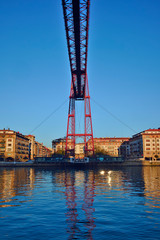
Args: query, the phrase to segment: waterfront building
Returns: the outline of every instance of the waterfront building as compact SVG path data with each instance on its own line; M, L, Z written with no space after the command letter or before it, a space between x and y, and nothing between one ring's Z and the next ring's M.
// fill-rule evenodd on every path
M85 154L84 156L85 148L85 147L84 143L77 143L75 146L75 156L76 158L80 158L80 159L84 158Z
M33 135L26 135L26 136L29 140L29 158L30 160L34 160L35 156L35 153L34 155L35 151L34 149L35 147L35 136Z
M122 156L127 159L139 159L141 158L145 160L159 160L160 158L160 128L158 129L149 129L136 134L132 136L132 138L125 137L113 138L108 137L102 138L94 138L94 146L95 154L102 154L114 157ZM66 139L64 138L60 138L52 141L52 146L54 153L58 153L62 154L65 153ZM80 144L76 144L75 148L75 152L76 156L81 158L84 153L84 145L79 143ZM87 144L91 144L89 140Z
M66 142L66 138L59 138L57 139L56 139L52 141L52 145L53 153L56 154L65 154ZM75 154L76 158L83 158L84 156L84 143L76 143L75 146ZM70 139L68 139L68 147L70 150L72 146L71 142L72 143Z
M51 157L52 155L52 150L51 150L45 146L42 147L43 151L42 149L43 154L43 158L44 156L47 157Z
M124 137L122 138L111 138L108 137L104 138L94 138L94 145L95 153L98 154L105 154L111 156L117 156L125 154L123 153L127 151L128 151L128 147L126 151L126 145L128 144L129 138ZM52 141L52 146L54 154L55 153L63 154L65 153L66 139L64 138L60 138ZM75 147L75 153L78 157L82 158L80 157L84 156L84 144L81 143L77 143ZM124 144L121 150L121 148L120 148L122 144ZM90 144L90 140L89 139L88 144Z
M36 156L37 157L50 157L52 154L52 149L50 149L43 145L43 143L38 143L40 142L35 141L35 136L33 135L26 135L26 136L29 140L29 156L31 160L34 160Z
M2 129L4 130L0 130L0 159L3 160L20 161L25 162L29 157L29 140L27 137L20 133L9 129Z
M117 138L116 137L112 138L108 137L103 137L105 138L94 138L94 146L95 154L103 154L116 157L124 154L122 154L123 152L121 148L122 144L129 141L129 138L125 137L121 137ZM90 144L89 141L88 144Z
M28 160L29 159L34 160L36 156L37 157L50 157L52 154L52 150L46 147L41 143L35 141L35 136L33 135L24 135L18 132L8 129L2 129L4 130L0 130L0 161L19 161L24 162Z
M38 143L40 142L35 141L34 148L34 158L37 157L51 157L52 155L52 150L43 145L43 143Z
M37 157L38 157L39 150L38 146L38 142L35 141L34 150L34 156Z
M67 138L57 138L59 139L52 140L52 144L53 154L64 154L65 153L66 139Z
M129 158L133 158L137 159L138 158L142 158L145 160L155 160L160 159L160 128L156 129L151 129L145 130L141 132L136 134L129 140L130 150Z
M119 155L125 157L123 158L128 158L130 155L130 144L129 140L124 141L120 146L119 149Z

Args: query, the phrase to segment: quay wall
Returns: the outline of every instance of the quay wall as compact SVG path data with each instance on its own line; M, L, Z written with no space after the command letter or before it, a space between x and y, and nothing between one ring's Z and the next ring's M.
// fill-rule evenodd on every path
M135 160L131 159L133 160L129 160L121 162L100 162L78 163L62 162L64 161L58 162L42 162L38 163L32 162L34 163L16 162L0 162L0 167L52 167L69 167L80 166L83 167L96 167L111 166L115 166L113 167L119 166L117 167L123 166L121 167L130 166L141 166L139 167L148 166L160 166L160 161L149 161L134 159Z

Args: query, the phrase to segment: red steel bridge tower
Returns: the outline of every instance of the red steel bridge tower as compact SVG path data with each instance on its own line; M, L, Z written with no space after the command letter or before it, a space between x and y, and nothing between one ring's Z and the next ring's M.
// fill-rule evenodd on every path
M94 152L93 134L91 113L90 100L87 72L87 64L88 42L89 14L90 0L62 0L64 18L66 34L67 42L71 73L71 87L69 99L69 106L67 127L66 144L66 154L71 156L75 156L75 150L77 139L81 139L84 146L84 156L92 155ZM76 101L84 101L84 129L83 133L77 133L76 130L75 117L76 113L75 109L76 105Z

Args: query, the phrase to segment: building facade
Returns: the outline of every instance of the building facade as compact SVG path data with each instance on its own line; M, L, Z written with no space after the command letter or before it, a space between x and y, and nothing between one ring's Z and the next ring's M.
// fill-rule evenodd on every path
M66 142L66 138L58 138L60 139L56 139L52 141L52 145L53 153L56 154L65 154ZM75 144L75 157L78 158L84 158L84 143L79 143ZM69 139L68 142L68 148L70 148L71 150L72 146L71 142Z
M129 138L94 138L94 144L95 154L103 154L111 156L117 156L122 155L122 153L127 150L124 148L121 149L120 146L126 142L127 144L129 140ZM65 152L66 141L65 138L60 138L52 141L52 146L54 153L64 154ZM84 145L83 143L79 143L75 145L75 155L80 158L84 157ZM89 140L87 144L91 144ZM123 150L124 149L126 150Z
M35 145L35 136L33 135L26 135L26 136L29 140L29 158L30 160L34 160L35 156L35 149L34 151Z
M40 143L35 141L34 148L34 158L37 157L51 157L52 155L52 150L43 145L43 143Z
M20 161L25 162L28 158L29 160L29 139L22 134L9 129L8 130L4 129L2 130L0 130L0 159L3 160Z
M146 130L134 135L133 136L130 140L129 142L130 148L130 152L129 157L132 158L142 158L145 160L160 160L160 128L158 129L150 129Z
M40 142L35 141L35 136L33 135L26 135L26 136L29 140L29 158L30 160L34 160L36 156L37 157L51 157L52 153L52 149L50 149L43 145L43 143L38 143Z
M53 154L64 154L65 152L66 142L66 138L60 138L53 140L52 143Z
M52 150L46 147L41 143L35 141L35 136L31 135L24 135L18 132L8 129L2 129L4 130L0 130L0 161L17 161L24 162L30 159L33 160L37 157L50 157L52 154Z
M105 138L94 138L94 146L95 154L101 154L99 153L103 154L116 157L123 154L122 153L121 145L124 144L124 143L129 141L129 138L124 137L120 138L115 138L117 137L111 138L107 137Z
M152 161L160 160L160 128L156 129L149 129L136 134L132 136L132 138L123 137L121 138L108 138L110 137L102 138L94 138L94 146L95 154L102 154L115 157L120 156L122 156L127 159L135 159L154 160ZM52 141L52 146L54 153L60 153L65 152L65 145L66 143L65 138L60 138ZM75 153L79 157L83 156L84 152L84 145L82 144L76 144L75 149ZM89 140L87 144L91 144Z

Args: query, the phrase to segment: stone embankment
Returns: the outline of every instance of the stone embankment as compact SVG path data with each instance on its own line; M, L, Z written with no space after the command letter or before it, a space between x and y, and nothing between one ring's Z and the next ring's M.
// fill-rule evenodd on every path
M121 165L126 166L160 166L160 161L154 161L144 160L134 159L130 159L132 160L127 160L122 163Z
M29 162L0 162L0 167L30 167L55 166L59 167L66 166L64 167L71 166L81 166L79 165L96 167L107 166L119 166L117 167L123 166L121 167L130 166L160 166L160 161L148 161L136 159L133 159L129 160L128 158L128 160L121 162L93 162L83 163L85 162L80 163L76 163L64 162L63 161L59 162L45 162L41 163Z

